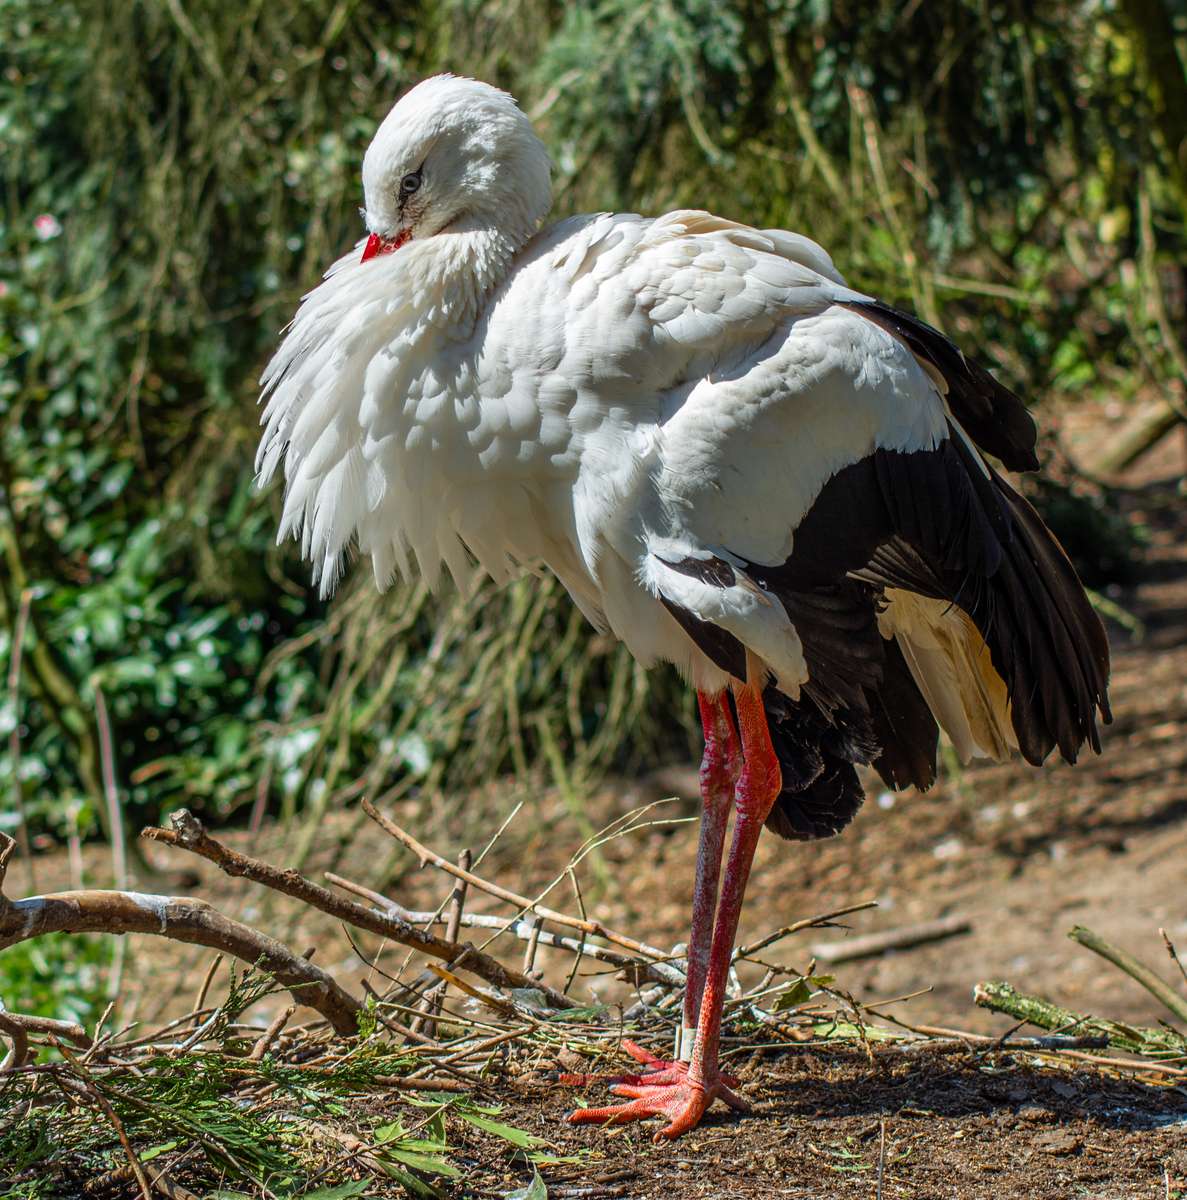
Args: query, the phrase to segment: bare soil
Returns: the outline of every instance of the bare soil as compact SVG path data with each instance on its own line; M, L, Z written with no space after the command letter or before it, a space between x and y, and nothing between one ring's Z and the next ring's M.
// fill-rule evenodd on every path
M1138 1024L1156 1025L1167 1013L1133 981L1063 936L1072 925L1086 925L1178 981L1158 934L1160 927L1187 952L1187 503L1177 485L1183 450L1172 437L1146 465L1147 478L1130 500L1152 535L1143 583L1115 599L1147 626L1142 641L1114 628L1113 711L1103 756L1034 770L1018 764L949 769L932 793L889 797L871 786L869 804L842 838L796 846L766 836L759 849L740 936L758 936L807 914L874 897L879 907L849 918L853 936L955 913L968 917L972 931L961 937L835 968L840 985L867 1003L931 989L889 1010L907 1021L1003 1034L1012 1022L973 1006L971 990L979 980L1004 979L1068 1007ZM858 1196L980 1197L1187 1198L1187 1088L1150 1084L1096 1068L1041 1067L1027 1056L812 1050L756 1055L739 1070L754 1115L718 1114L680 1142L653 1147L647 1126L603 1132L558 1121L575 1100L549 1076L550 1063L510 1069L496 1090L507 1121L550 1138L559 1156L584 1151L581 1162L545 1168L550 1195L575 1197ZM649 800L680 795L656 815L695 817L695 772L689 763L639 780L602 785L580 796L581 817L561 793L507 785L469 798L412 802L396 818L445 855L483 844L518 799L526 805L482 864L480 874L531 895L562 871L586 832ZM664 947L685 937L696 833L692 819L611 842L578 869L585 905L607 924ZM381 983L334 923L220 875L204 864L155 854L161 868L194 872L181 885L294 944L318 946L318 962L354 988L364 976ZM303 870L316 878L325 867L387 890L410 908L435 907L449 886L350 814L330 814L323 823ZM129 948L133 994L124 1016L150 1021L187 1010L208 954L146 938ZM457 1194L495 1195L526 1182L524 1170L475 1146L472 1177ZM254 838L228 833L228 840L277 863L289 863L296 834L269 827ZM573 989L579 1000L630 1001L626 985L584 967ZM782 943L769 956L806 968L812 944L846 937L833 929ZM39 890L70 886L66 856L46 855L37 862ZM540 957L550 982L563 984L571 958ZM104 883L100 853L87 850L88 883ZM556 907L577 908L567 883L552 894ZM394 974L402 959L389 948L378 960ZM381 950L375 938L356 943L369 958ZM474 909L505 912L475 896ZM504 952L518 964L520 945Z
M725 1197L953 1197L962 1200L1075 1197L1111 1200L1133 1197L1182 1197L1187 1191L1187 1101L1181 1089L1154 1088L1090 1072L1039 1071L1005 1054L980 1062L966 1055L903 1058L888 1050L875 1053L872 1063L861 1051L812 1051L749 1064L742 1071L743 1086L756 1111L742 1120L722 1110L681 1141L652 1145L650 1129L638 1126L599 1133L559 1121L572 1099L545 1084L520 1083L506 1114L554 1141L560 1155L594 1146L579 1165L544 1170L551 1196L658 1198Z

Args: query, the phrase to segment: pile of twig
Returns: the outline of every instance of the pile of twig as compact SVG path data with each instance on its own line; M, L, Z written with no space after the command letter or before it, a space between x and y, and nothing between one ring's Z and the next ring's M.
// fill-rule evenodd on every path
M468 851L451 863L365 801L367 815L425 864L448 876L449 891L436 910L413 911L358 882L327 872L326 885L236 850L215 838L185 809L172 814L170 829L146 828L144 837L205 858L230 876L246 878L411 952L395 976L354 946L386 984L357 996L303 953L197 899L123 891L75 891L11 901L4 893L5 873L15 845L0 834L0 949L58 930L149 934L207 946L217 952L188 1013L152 1033L107 1027L111 1008L95 1028L0 1010L0 1040L9 1046L0 1071L0 1171L37 1179L52 1148L64 1187L74 1178L89 1196L118 1195L121 1182L143 1195L190 1196L188 1184L230 1178L256 1183L291 1172L332 1181L378 1171L411 1187L451 1172L444 1129L449 1121L506 1139L520 1152L530 1152L538 1139L490 1119L504 1075L590 1068L613 1056L624 1034L662 1052L676 1030L685 981L682 947L664 950L631 937L586 914L573 868L591 849L638 827L646 809L627 815L586 843L550 887L532 897L482 877ZM905 1022L885 1009L909 996L869 1004L856 999L816 966L957 935L968 925L956 917L837 944L813 945L800 966L771 960L771 947L805 930L834 926L842 916L874 906L867 900L795 922L735 949L735 964L749 963L747 987L734 972L725 1017L723 1054L734 1059L812 1044L848 1044L874 1054L1025 1052L1037 1061L1083 1059L1179 1083L1187 1045L1175 1030L1140 1031L1014 1000L1001 985L979 987L977 999L1052 1031L1042 1037L992 1037ZM616 1008L580 1006L569 994L581 964L603 967L633 987L633 1002ZM347 1097L367 1097L369 1121L349 1131L319 1116ZM569 966L562 987L546 983L536 961L542 945L562 953ZM221 1003L207 1003L215 975L226 956L243 962ZM544 903L553 887L568 878L581 912L569 914ZM288 990L292 1001L264 1020L245 1015L264 995ZM524 946L518 967L491 953L496 939L514 939ZM475 891L494 898L510 910L505 916L466 909ZM410 1105L424 1120L381 1122ZM1136 1053L1137 1059L1102 1058L1090 1053L1112 1048ZM296 1023L300 1006L315 1010L312 1021ZM337 1147L326 1160L326 1139Z

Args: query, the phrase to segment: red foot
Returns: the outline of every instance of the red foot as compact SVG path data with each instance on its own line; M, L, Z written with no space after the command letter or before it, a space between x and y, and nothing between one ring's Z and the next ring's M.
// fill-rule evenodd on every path
M689 1063L663 1060L630 1041L623 1041L622 1046L629 1054L648 1068L643 1074L609 1077L612 1093L631 1098L630 1103L577 1110L566 1116L570 1123L622 1124L655 1116L667 1117L668 1124L654 1136L655 1141L677 1137L697 1126L705 1112L717 1098L738 1111L749 1111L749 1104L730 1089L738 1083L734 1077L718 1073L709 1081L688 1079ZM604 1078L592 1075L568 1075L561 1077L561 1082L581 1085Z

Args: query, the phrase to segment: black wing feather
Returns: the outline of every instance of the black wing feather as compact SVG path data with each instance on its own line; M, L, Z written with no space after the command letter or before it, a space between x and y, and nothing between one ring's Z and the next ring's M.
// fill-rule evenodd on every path
M949 389L946 399L955 418L981 448L997 457L1009 470L1028 471L1039 469L1039 462L1036 454L1037 428L1023 401L975 361L969 358L945 335L918 318L875 300L838 302L843 306L864 316L904 342L918 357L928 362L942 375Z

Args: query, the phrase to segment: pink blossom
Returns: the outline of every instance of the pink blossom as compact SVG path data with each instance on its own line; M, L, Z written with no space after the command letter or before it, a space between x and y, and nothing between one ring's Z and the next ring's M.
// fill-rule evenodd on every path
M58 236L62 231L62 227L58 220L51 213L41 213L33 220L34 232L40 241L48 241Z

